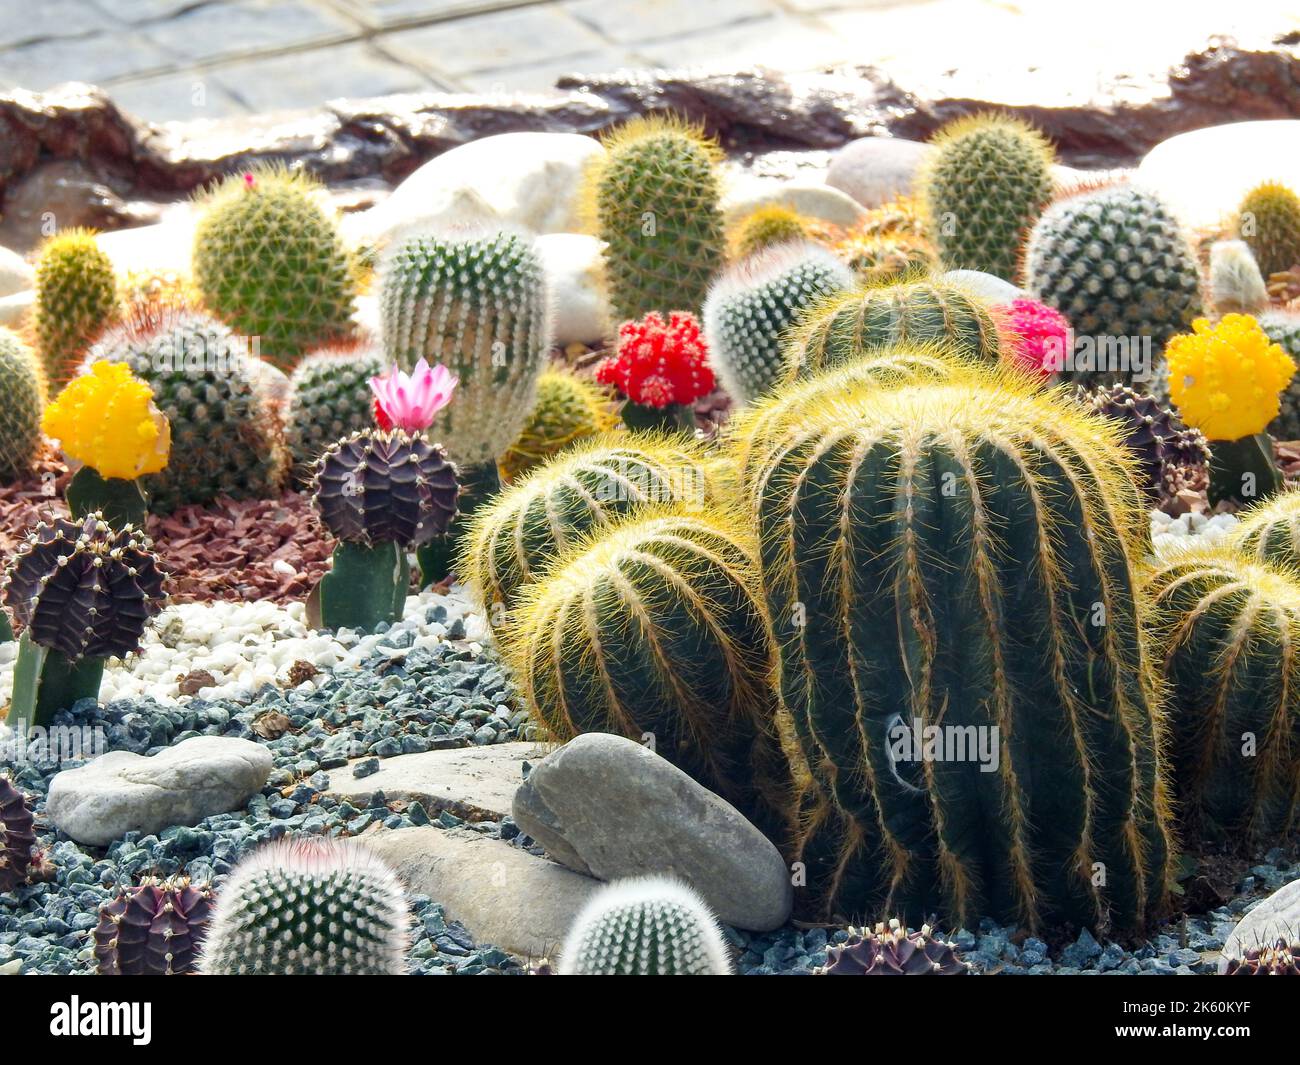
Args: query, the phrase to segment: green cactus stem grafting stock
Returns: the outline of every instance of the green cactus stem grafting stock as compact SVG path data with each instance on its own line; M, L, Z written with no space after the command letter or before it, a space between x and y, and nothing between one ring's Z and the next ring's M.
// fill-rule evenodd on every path
M927 221L927 235L933 241L946 268L979 270L1006 280L1015 280L1023 241L1052 198L1054 151L1041 134L1027 123L1006 115L976 115L958 119L941 128L932 139L933 150L920 182Z
M98 971L102 975L184 975L193 972L213 903L213 892L205 885L195 885L187 878L166 879L148 878L138 885L121 890L115 898L101 905L98 923L93 932L94 950Z
M364 847L338 840L307 837L266 844L239 862L221 888L203 947L198 970L205 975L403 975L406 969L409 909L401 883L391 868Z
M1290 188L1280 182L1268 181L1257 186L1246 195L1240 206L1237 223L1238 233L1250 247L1264 276L1288 270L1300 263L1300 197Z
M39 525L12 559L3 593L5 603L26 628L20 640L9 720L14 729L47 725L53 714L83 698L96 698L106 657L123 657L135 650L150 618L162 608L163 578L148 539L129 525L115 530L96 512L75 523L59 519Z
M144 528L148 507L148 499L139 479L105 478L91 466L83 466L72 478L65 492L65 498L72 518L81 519L97 511L112 527L119 528L129 524L137 528Z
M853 273L827 249L807 241L795 241L762 250L732 266L715 281L704 304L703 319L709 361L726 391L737 404L747 404L769 390L783 377L782 342L801 314L830 296L853 286Z
M766 431L747 485L762 544L762 578L781 659L781 689L814 781L829 800L804 836L812 913L895 913L914 924L937 912L963 923L983 914L1033 927L1062 921L1113 929L1142 927L1164 908L1170 849L1157 683L1145 653L1131 562L1142 555L1146 514L1118 428L1012 370L954 363L946 380L892 386L852 379ZM738 418L738 436L761 411Z
M523 584L541 577L556 559L594 530L610 527L624 516L642 507L675 502L704 504L707 491L703 449L679 436L639 438L623 434L602 437L577 446L541 467L477 511L466 535L458 571L477 597L493 630L503 624Z
M12 642L14 638L13 630L7 614L3 609L0 609L0 644Z
M657 116L633 120L604 137L605 152L593 160L584 187L588 214L595 232L606 244L604 267L613 320L637 319L654 310L665 315L676 310L699 313L713 277L723 265L725 250L724 224L720 206L720 148L697 128L677 118Z
M729 947L717 919L697 893L687 886L668 877L645 877L614 881L596 892L576 917L561 949L558 975L732 975Z
M331 567L318 586L316 608L323 626L370 632L381 623L401 619L410 580L407 548L421 546L443 536L456 513L458 492L457 473L440 448L401 430L358 432L332 446L319 460L314 503L327 530L340 541L332 554Z
M384 375L387 368L379 350L368 342L341 344L311 352L298 363L290 377L289 393L285 408L285 435L293 460L295 477L301 484L309 481L316 461L325 450L337 441L374 424L374 396L369 385L370 378Z
M0 776L0 894L8 893L25 881L32 863L32 853L37 841L34 829L34 817L29 803L23 793L16 789L7 776Z
M1294 824L1300 795L1300 585L1295 567L1246 559L1231 544L1188 548L1152 566L1144 582L1153 607L1153 646L1160 648L1172 705L1169 717L1170 751L1176 802L1189 840L1208 839L1244 848L1285 837Z
M888 348L936 345L996 362L1002 344L996 321L984 303L960 287L930 278L901 283L873 285L832 296L805 314L786 347L786 366L783 380L786 384L821 370L860 360L863 356Z
M69 229L55 234L42 246L36 266L34 323L37 345L49 380L59 386L72 377L94 336L115 317L118 311L117 284L111 261L99 247L91 230Z
M734 805L780 846L786 842L790 792L789 765L777 734L777 699L771 683L772 645L758 590L752 537L748 523L735 514L698 512L679 505L638 512L610 530L598 530L558 558L540 579L524 584L498 643L537 722L559 741L597 730L639 740L652 735L656 752Z
M42 443L41 416L44 404L44 388L35 355L11 330L0 327L0 483L22 476L31 470Z
M1212 504L1227 500L1243 505L1260 502L1280 492L1284 483L1283 476L1275 461L1271 438L1265 433L1257 433L1235 440L1215 440L1210 442L1210 479L1208 497Z
M249 173L229 175L202 199L202 213L196 226L193 253L194 278L206 305L243 335L259 338L261 357L288 372L307 349L349 332L356 287L353 268L334 221L320 202L322 190L313 177L279 167L260 167Z

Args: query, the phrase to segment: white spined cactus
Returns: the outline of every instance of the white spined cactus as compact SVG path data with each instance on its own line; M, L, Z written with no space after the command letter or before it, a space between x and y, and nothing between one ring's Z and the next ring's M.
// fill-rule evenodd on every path
M780 379L784 365L781 352L782 338L802 313L828 296L852 287L853 271L828 250L807 240L795 240L767 248L748 256L721 274L712 286L703 308L703 321L711 365L727 392L739 404L748 404L771 389Z
M615 881L594 894L575 920L563 946L558 965L559 975L732 975L730 953L716 918L699 896L685 884L667 877L643 877Z
M239 863L219 890L199 968L205 975L403 975L409 935L409 907L396 873L367 849L327 839L303 839L266 844Z
M1263 277L1248 244L1241 240L1215 241L1210 247L1210 266L1209 270L1211 301L1216 313L1220 315L1231 313L1255 314L1268 306L1269 298Z
M459 465L475 468L495 461L515 442L533 407L537 380L546 366L552 339L552 315L544 268L533 238L525 234L476 224L414 231L396 240L383 257L378 274L382 345L386 358L409 372L419 358L446 365L459 380L455 400L440 412L427 432L429 440L441 442Z

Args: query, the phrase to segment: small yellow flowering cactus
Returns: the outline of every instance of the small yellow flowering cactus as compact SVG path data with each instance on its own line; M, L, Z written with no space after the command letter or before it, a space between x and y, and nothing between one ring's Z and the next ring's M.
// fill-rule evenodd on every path
M96 362L90 371L72 380L55 401L43 413L42 428L47 435L58 440L65 455L95 469L102 477L129 480L161 471L167 464L170 448L170 426L154 404L150 386L133 377L128 367L123 363Z
M1166 346L1170 393L1187 424L1201 430L1209 440L1231 441L1261 433L1278 414L1280 393L1286 388L1296 370L1296 364L1280 345L1273 343L1251 315L1227 314L1214 326L1202 317L1193 322L1193 333L1174 336Z

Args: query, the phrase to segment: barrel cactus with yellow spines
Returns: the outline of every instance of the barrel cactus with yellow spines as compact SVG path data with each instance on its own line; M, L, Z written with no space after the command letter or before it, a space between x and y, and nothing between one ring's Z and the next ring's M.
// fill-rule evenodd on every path
M637 319L654 310L665 315L674 311L699 312L713 276L722 265L725 252L723 216L720 207L720 148L698 128L678 118L657 116L633 120L604 137L605 152L593 160L584 185L587 212L596 235L606 242L604 262L610 305L615 320Z
M35 271L34 331L37 345L48 379L59 386L75 375L81 360L96 335L116 318L119 309L116 277L110 259L99 247L92 231L76 228L61 231L50 237L40 248Z
M10 330L0 327L0 483L25 475L31 469L41 448L41 419L45 400L44 389L35 353Z
M478 511L467 533L458 570L472 588L494 629L500 629L525 583L542 578L556 559L593 532L609 528L637 509L678 502L703 507L710 490L704 449L679 435L621 434L604 436L579 444L529 474Z
M1147 517L1119 431L1059 391L1047 391L1013 370L955 363L946 379L887 387L850 380L769 431L749 479L749 499L759 528L764 589L781 656L782 693L809 766L827 801L803 842L815 914L899 912L911 921L939 912L964 923L984 914L1032 927L1061 922L1113 929L1140 928L1160 913L1166 900L1171 845L1157 680L1145 649L1132 565L1143 553Z
M890 347L937 344L995 362L1000 353L1001 339L997 322L986 304L962 288L936 279L920 279L902 283L873 285L839 294L808 310L787 344L784 384L816 372L861 359L866 354Z
M1242 849L1283 838L1295 822L1300 789L1300 576L1293 564L1248 559L1231 544L1186 549L1152 567L1145 577L1145 589L1152 602L1154 646L1160 648L1170 695L1169 749L1176 800L1187 837L1231 843Z
M1265 181L1247 193L1238 209L1237 232L1249 245L1264 276L1288 270L1300 263L1300 196L1285 184L1274 181Z
M1289 491L1281 493L1246 510L1239 515L1240 520L1230 533L1229 540L1240 554L1256 561L1300 567L1300 492Z
M732 804L779 845L786 842L793 791L788 761L779 740L771 638L760 595L751 524L735 514L670 507L633 517L609 530L599 530L559 558L543 578L525 585L499 644L533 716L554 739L566 740L585 732L609 732L652 744L656 752Z
M538 378L535 405L518 437L500 460L501 472L508 481L514 481L573 444L612 430L618 421L609 392L596 383L569 370L557 367L546 371Z
M778 204L765 204L746 214L731 227L730 239L733 259L740 260L762 250L794 240L808 240L814 237L814 226L793 208Z

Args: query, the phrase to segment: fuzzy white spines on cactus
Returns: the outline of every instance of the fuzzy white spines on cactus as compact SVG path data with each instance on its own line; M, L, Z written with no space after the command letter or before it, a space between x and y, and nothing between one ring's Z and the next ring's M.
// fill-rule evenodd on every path
M562 948L558 969L559 975L731 975L732 969L729 951L716 917L692 889L673 878L649 876L615 881L596 892L577 916Z
M854 280L853 272L830 251L810 241L794 240L761 250L735 264L716 279L703 306L703 320L710 363L726 391L739 404L748 404L777 384L785 367L780 348L785 333L805 310L832 294L850 288Z
M1213 243L1210 248L1210 262L1209 273L1211 302L1218 315L1232 313L1256 314L1268 305L1268 294L1262 275L1248 244L1241 240L1226 240Z
M455 400L441 411L428 431L429 439L441 442L459 465L473 467L492 462L507 451L521 431L534 404L536 384L547 363L552 335L550 296L541 259L532 238L526 234L474 225L415 231L396 241L381 261L379 286L382 344L387 360L410 372L418 358L445 365L460 380Z
M238 864L219 890L199 969L207 975L401 975L405 972L409 911L402 885L387 864L366 849L329 839L280 840L260 848Z

